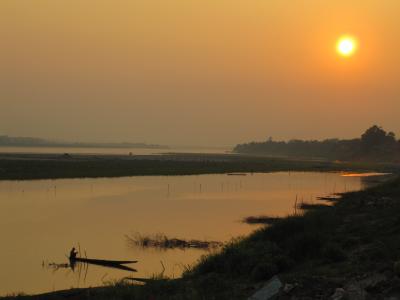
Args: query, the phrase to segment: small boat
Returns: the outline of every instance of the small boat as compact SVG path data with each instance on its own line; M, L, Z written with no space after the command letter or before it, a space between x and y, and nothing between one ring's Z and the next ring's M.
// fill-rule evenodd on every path
M74 258L69 258L70 260L70 264L72 269L74 269L75 265L78 263L90 264L95 265L106 267L114 268L128 271L137 272L137 270L124 265L127 264L137 263L137 261L121 261L113 260L93 259L77 257L76 257Z
M139 261L127 261L111 260L93 259L78 257L74 258L70 258L71 261L87 263L98 264L105 264L116 265L129 264L136 263Z

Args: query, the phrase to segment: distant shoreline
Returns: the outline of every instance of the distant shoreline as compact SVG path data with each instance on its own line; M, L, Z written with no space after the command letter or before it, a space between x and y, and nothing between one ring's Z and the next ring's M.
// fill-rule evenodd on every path
M0 148L12 147L19 148L77 148L105 148L128 149L170 149L170 147L165 145L142 144L118 143L108 143L104 144L100 143L99 144L95 143L87 143L89 144L81 143L64 143L66 144L60 143L61 144L55 143L50 143L46 144L0 144Z
M0 135L0 147L41 147L72 148L133 148L160 149L169 149L169 146L163 145L153 144L149 144L142 142L79 142L57 141L33 137L15 137L4 135Z
M339 162L293 159L227 154L200 154L192 153L141 155L120 155L108 154L96 155L78 154L74 155L66 154L30 154L0 153L0 180L17 180L50 179L117 177L140 176L217 174L232 173L247 173L289 171L341 171L364 172L372 171L389 172L400 172L400 164L385 164L350 162Z

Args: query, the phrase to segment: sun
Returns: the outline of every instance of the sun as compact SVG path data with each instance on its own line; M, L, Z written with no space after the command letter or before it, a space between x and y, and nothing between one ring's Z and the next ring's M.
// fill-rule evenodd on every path
M348 36L343 36L339 38L337 42L336 49L339 54L344 57L349 57L353 55L356 51L358 46L357 41L354 37Z

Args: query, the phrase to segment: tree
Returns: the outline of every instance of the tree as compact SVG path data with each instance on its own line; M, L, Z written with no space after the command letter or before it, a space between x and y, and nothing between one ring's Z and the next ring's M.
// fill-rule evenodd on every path
M385 131L380 127L376 125L374 125L368 129L362 134L361 139L363 145L367 147L367 148L372 147L378 144L380 144L385 140L386 136L386 131Z
M365 133L361 137L361 151L360 155L368 159L375 160L390 160L397 155L398 148L394 132L391 132L388 133L380 127L375 125L365 131Z
M400 161L400 141L397 141L394 132L387 132L377 125L374 125L366 130L361 137L349 140L329 139L321 141L311 140L274 141L271 137L263 142L253 142L245 144L237 145L233 151L243 153L260 153L273 156L302 157L322 158L334 160L345 160L386 161Z

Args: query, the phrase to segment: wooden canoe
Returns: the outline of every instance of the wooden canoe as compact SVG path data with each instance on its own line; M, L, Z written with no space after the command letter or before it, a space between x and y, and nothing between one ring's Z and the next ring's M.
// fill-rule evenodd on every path
M70 264L72 269L75 269L74 268L77 263L90 264L95 265L112 268L128 271L137 272L137 270L133 268L129 267L124 264L128 264L135 263L138 261L118 261L110 260L94 259L82 258L78 257L76 258L70 258Z
M70 259L71 261L87 263L98 264L102 264L119 265L136 263L139 261L126 261L112 260L94 259L85 258L79 257L75 257L77 258L72 258Z

